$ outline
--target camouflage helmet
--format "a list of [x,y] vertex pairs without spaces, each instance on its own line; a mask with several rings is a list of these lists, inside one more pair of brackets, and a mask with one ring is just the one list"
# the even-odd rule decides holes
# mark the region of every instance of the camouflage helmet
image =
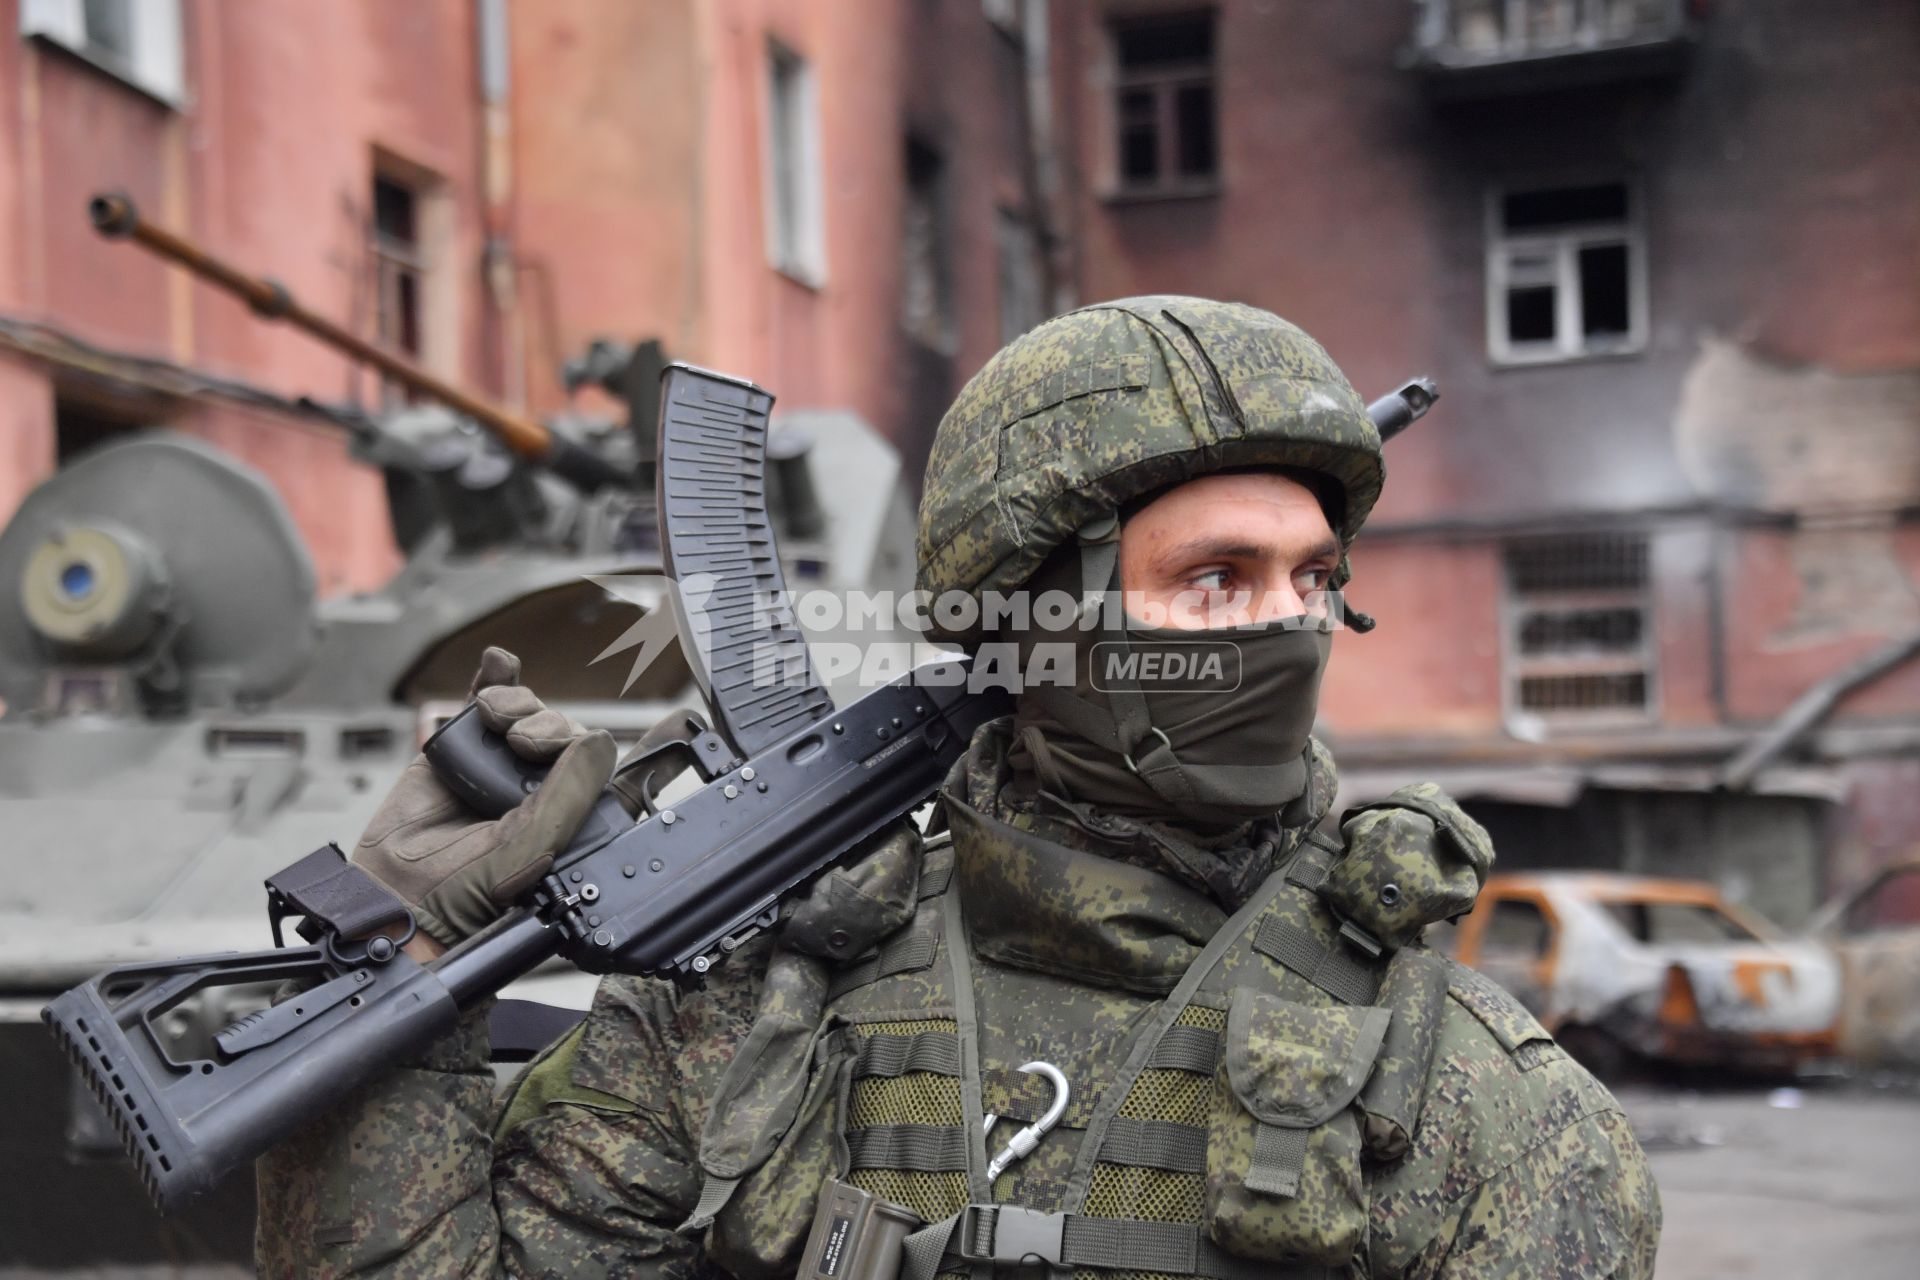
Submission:
[[[1085,525],[1163,487],[1227,468],[1286,465],[1325,474],[1338,484],[1344,496],[1337,532],[1348,547],[1380,494],[1384,476],[1380,438],[1359,396],[1323,349],[1303,331],[1269,312],[1246,305],[1178,296],[1146,296],[1092,305],[1053,319],[1005,346],[969,381],[939,425],[930,456],[917,539],[918,586],[933,595],[1014,590]],[[946,629],[935,619],[935,638],[965,644],[981,637]]]

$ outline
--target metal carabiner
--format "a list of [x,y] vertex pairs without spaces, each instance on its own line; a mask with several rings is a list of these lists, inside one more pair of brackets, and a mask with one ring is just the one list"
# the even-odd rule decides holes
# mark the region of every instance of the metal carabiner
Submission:
[[[1042,1116],[1030,1125],[1016,1133],[1009,1142],[988,1164],[986,1175],[989,1184],[1014,1163],[1032,1153],[1046,1134],[1059,1122],[1069,1103],[1071,1095],[1070,1085],[1062,1072],[1052,1064],[1034,1060],[1019,1067],[1019,1072],[1044,1076],[1053,1087],[1054,1095],[1051,1104]],[[999,1117],[993,1113],[984,1117],[983,1138],[989,1137]]]

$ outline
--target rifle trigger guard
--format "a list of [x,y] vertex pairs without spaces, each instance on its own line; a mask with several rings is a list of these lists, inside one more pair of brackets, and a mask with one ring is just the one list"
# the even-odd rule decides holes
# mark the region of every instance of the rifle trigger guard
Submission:
[[613,785],[629,802],[629,807],[638,806],[643,817],[659,812],[655,792],[690,767],[705,782],[711,782],[736,764],[731,744],[712,730],[697,712],[681,711],[660,722],[646,732],[614,773]]

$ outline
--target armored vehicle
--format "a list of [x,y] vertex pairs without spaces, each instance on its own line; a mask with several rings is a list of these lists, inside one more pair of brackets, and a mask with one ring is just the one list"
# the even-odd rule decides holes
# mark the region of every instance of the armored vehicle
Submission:
[[[660,349],[599,344],[568,371],[574,382],[596,381],[626,403],[626,423],[528,422],[443,383],[303,310],[277,286],[245,276],[140,219],[122,197],[100,197],[92,210],[103,231],[129,237],[376,366],[428,401],[376,422],[335,414],[365,461],[384,470],[403,568],[377,592],[319,600],[313,566],[278,494],[249,468],[186,436],[151,431],[81,456],[30,493],[0,536],[0,1033],[0,1083],[10,1102],[0,1179],[0,1270],[166,1265],[209,1274],[244,1274],[251,1250],[252,1188],[244,1179],[171,1219],[154,1215],[113,1134],[38,1023],[49,996],[109,966],[144,958],[270,945],[261,880],[305,851],[355,838],[421,739],[461,703],[483,647],[497,643],[522,655],[527,682],[575,717],[631,740],[671,709],[699,704],[675,645],[637,677],[621,642],[640,615],[663,601],[650,469]],[[797,588],[910,588],[912,509],[892,447],[849,413],[789,414],[776,462],[786,573]],[[519,995],[584,1008],[593,980],[569,970],[536,975]],[[229,1022],[237,1010],[198,1008],[170,1030],[184,1039]],[[813,473],[834,476],[832,505],[814,502]]]

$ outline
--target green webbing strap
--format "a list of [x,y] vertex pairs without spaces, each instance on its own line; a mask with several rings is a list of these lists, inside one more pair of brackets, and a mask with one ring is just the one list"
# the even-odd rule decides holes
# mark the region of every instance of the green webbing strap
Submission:
[[957,1034],[951,1032],[932,1031],[918,1034],[875,1033],[861,1040],[853,1072],[857,1078],[876,1077],[895,1077],[914,1072],[924,1072],[957,1077],[960,1073],[960,1052]]
[[968,1164],[968,1131],[957,1126],[900,1124],[873,1126],[850,1130],[846,1136],[852,1169],[888,1169],[927,1173],[966,1171]]
[[[961,894],[954,890],[940,899],[942,931],[945,937],[956,1029],[961,1049],[961,1080],[962,1132],[967,1135],[983,1135],[984,1122],[978,1012],[973,980],[973,967],[970,942],[965,931]],[[969,1203],[991,1203],[991,1185],[986,1176],[987,1155],[984,1141],[964,1142]],[[992,1273],[989,1267],[974,1267],[975,1280],[985,1280]]]
[[1219,1032],[1205,1027],[1176,1025],[1169,1028],[1155,1048],[1148,1064],[1149,1069],[1182,1071],[1211,1076],[1216,1070],[1222,1050],[1222,1037]]
[[1359,959],[1343,944],[1337,941],[1330,948],[1310,931],[1276,917],[1263,922],[1254,939],[1254,948],[1348,1005],[1364,1006],[1373,1004],[1378,989],[1379,975],[1376,965]]
[[[1160,798],[1177,805],[1193,800],[1192,788],[1164,732],[1153,725],[1144,694],[1132,678],[1110,680],[1107,695],[1112,727],[1097,725],[1105,731],[1088,735],[1092,741],[1110,745]],[[1118,565],[1121,525],[1117,511],[1087,521],[1077,532],[1083,601],[1101,600],[1103,625],[1107,598],[1121,589]],[[1063,690],[1056,693],[1042,686],[1040,704],[1054,715],[1074,706],[1084,713],[1088,708]],[[1100,641],[1126,651],[1131,640],[1125,624],[1115,627],[1101,626]],[[1063,716],[1063,722],[1082,733],[1094,725],[1076,724],[1075,719],[1100,721],[1101,717],[1083,715],[1071,718]]]
[[957,1268],[943,1265],[962,1215],[956,1214],[935,1223],[929,1224],[909,1234],[902,1244],[903,1256],[899,1280],[930,1280],[943,1270],[952,1270]]
[[954,868],[950,861],[938,867],[924,871],[920,880],[918,896],[922,900],[938,896],[947,892],[951,882]]
[[[1274,874],[1210,939],[1142,1032],[1114,1080],[1108,1085],[1088,1122],[1088,1132],[1077,1151],[1062,1202],[1069,1214],[1084,1210],[1096,1162],[1110,1124],[1140,1075],[1151,1063],[1155,1050],[1205,981],[1229,950],[1242,941],[1287,883],[1283,875]],[[991,1197],[976,1194],[975,1200],[984,1203]]]
[[1207,1158],[1207,1130],[1201,1127],[1166,1121],[1116,1117],[1110,1123],[1099,1154],[1099,1161],[1112,1164],[1185,1173],[1205,1173]]
[[1204,1277],[1208,1280],[1329,1280],[1334,1272],[1316,1265],[1277,1263],[1232,1257],[1213,1244],[1201,1226],[1040,1212],[1016,1206],[973,1204],[957,1215],[908,1236],[900,1280],[925,1280],[962,1262],[1015,1266],[1039,1261],[1061,1269],[1094,1269]]
[[1244,1184],[1249,1190],[1283,1198],[1292,1198],[1298,1194],[1308,1143],[1308,1130],[1259,1123],[1252,1159]]
[[1252,1280],[1256,1277],[1324,1276],[1322,1268],[1303,1272],[1285,1266],[1232,1257],[1214,1246],[1203,1228],[1193,1224],[1174,1224],[1069,1216],[1064,1223],[1061,1260],[1068,1265],[1127,1271],[1149,1271],[1206,1277],[1210,1280]]
[[836,999],[850,991],[887,977],[925,969],[931,966],[937,951],[937,939],[931,932],[916,930],[891,940],[880,948],[877,954],[836,974],[829,985],[828,1001]]
[[1310,834],[1288,867],[1286,874],[1289,882],[1316,892],[1323,885],[1331,871],[1332,864],[1343,851],[1341,847],[1316,830]]
[[739,1178],[717,1178],[707,1174],[704,1179],[701,1192],[696,1205],[685,1222],[676,1228],[676,1233],[683,1235],[697,1235],[705,1231],[713,1222],[724,1208],[743,1179]]

